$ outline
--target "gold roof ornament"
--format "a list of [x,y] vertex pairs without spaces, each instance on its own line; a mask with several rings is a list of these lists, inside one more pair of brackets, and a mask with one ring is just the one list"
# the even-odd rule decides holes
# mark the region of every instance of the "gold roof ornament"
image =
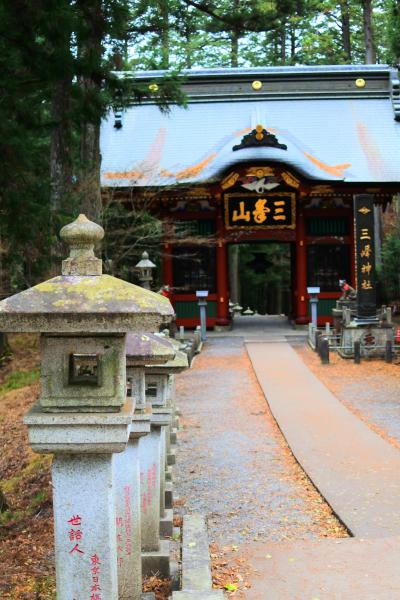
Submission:
[[263,85],[261,81],[257,80],[256,80],[252,82],[252,86],[253,90],[258,91],[262,89]]
[[361,78],[357,78],[355,82],[356,87],[359,88],[364,88],[366,86],[366,82],[365,79]]
[[255,134],[256,139],[261,141],[263,138],[264,137],[263,132],[263,125],[259,124],[257,124],[255,130],[256,128],[256,136]]

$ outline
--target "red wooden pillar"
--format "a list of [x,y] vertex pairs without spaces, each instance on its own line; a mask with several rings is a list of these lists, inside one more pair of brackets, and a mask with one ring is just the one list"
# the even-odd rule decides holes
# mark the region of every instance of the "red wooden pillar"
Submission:
[[173,277],[172,254],[172,247],[170,243],[164,243],[163,246],[163,284],[168,286],[173,287]]
[[309,322],[308,312],[307,291],[307,269],[306,260],[305,225],[304,213],[300,205],[297,213],[296,234],[296,323],[301,324],[305,324]]
[[172,244],[170,243],[171,235],[172,235],[170,222],[164,219],[163,224],[164,237],[162,258],[163,270],[163,284],[168,286],[173,287],[173,275],[172,252]]
[[350,278],[351,282],[350,285],[356,289],[357,284],[356,277],[357,279],[356,267],[357,269],[356,262],[356,257],[355,236],[355,232],[354,230],[355,226],[353,214],[350,220]]
[[229,310],[228,273],[228,258],[227,247],[224,238],[224,233],[225,233],[222,215],[218,215],[216,225],[217,236],[216,255],[216,276],[217,298],[217,311],[216,326],[226,326],[230,325]]

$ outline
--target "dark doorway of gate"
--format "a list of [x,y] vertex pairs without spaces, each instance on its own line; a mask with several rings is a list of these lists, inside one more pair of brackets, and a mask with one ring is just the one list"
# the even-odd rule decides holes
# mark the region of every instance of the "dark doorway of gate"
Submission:
[[275,315],[291,315],[292,261],[292,249],[290,243],[262,242],[231,244],[229,251],[230,284],[232,301],[237,302],[245,309],[249,308],[262,315],[266,314]]

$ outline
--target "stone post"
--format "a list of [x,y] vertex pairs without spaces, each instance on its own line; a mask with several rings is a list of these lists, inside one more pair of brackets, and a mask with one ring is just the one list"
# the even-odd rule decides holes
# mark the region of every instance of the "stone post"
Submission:
[[151,399],[153,406],[153,412],[159,415],[163,414],[168,420],[161,433],[162,439],[162,443],[161,450],[162,454],[161,461],[161,465],[160,484],[160,496],[161,536],[171,536],[173,531],[172,496],[172,489],[168,482],[172,481],[172,475],[170,471],[171,466],[175,463],[175,453],[171,451],[171,439],[172,429],[175,423],[174,390],[173,374],[180,372],[188,367],[188,362],[187,355],[179,350],[180,343],[168,338],[168,342],[175,348],[175,358],[162,365],[147,366],[146,371],[146,393],[152,392],[152,396],[148,396],[149,400]]
[[[121,459],[115,459],[114,454],[124,452],[127,446],[134,405],[126,396],[125,342],[127,332],[155,328],[173,318],[172,307],[166,298],[102,273],[102,262],[94,256],[94,246],[104,235],[102,228],[80,215],[75,222],[63,228],[61,235],[70,247],[70,256],[63,263],[61,275],[0,302],[0,330],[9,331],[41,332],[42,361],[41,366],[41,397],[25,417],[31,446],[35,452],[54,454],[53,479],[57,600],[66,600],[95,597],[101,600],[118,600],[116,507],[120,511],[119,480]],[[125,517],[134,531],[135,511],[128,515],[127,488],[125,494]],[[137,489],[133,490],[134,482],[120,481],[129,488],[130,508]],[[129,527],[126,528],[125,549],[129,549]]]
[[196,291],[196,295],[198,299],[198,303],[200,314],[200,323],[201,337],[201,341],[206,341],[206,311],[207,303],[208,291]]
[[162,426],[166,418],[152,410],[151,403],[146,404],[144,378],[145,380],[145,363],[166,362],[174,357],[175,352],[171,345],[166,339],[154,334],[148,334],[140,336],[128,334],[126,350],[127,358],[127,378],[131,383],[132,395],[136,400],[137,413],[144,414],[150,419],[150,434],[140,440],[139,447],[141,528],[142,564],[143,575],[149,575],[157,572],[165,576],[169,576],[169,549],[168,542],[160,542],[161,492],[162,487],[161,480],[163,455],[162,446]]
[[307,292],[309,295],[309,300],[311,311],[311,322],[316,329],[318,325],[318,295],[320,292],[320,287],[307,287]]
[[118,574],[118,600],[140,600],[142,592],[141,530],[140,495],[140,477],[139,442],[142,437],[150,433],[150,420],[149,415],[141,414],[135,411],[130,428],[129,442],[125,451],[114,456],[114,477],[116,513],[115,523],[116,527],[116,543]]

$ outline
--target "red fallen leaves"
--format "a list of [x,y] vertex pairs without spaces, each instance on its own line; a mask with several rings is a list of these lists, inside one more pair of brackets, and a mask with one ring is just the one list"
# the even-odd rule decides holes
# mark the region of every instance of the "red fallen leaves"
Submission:
[[210,550],[213,585],[214,588],[222,589],[228,593],[229,597],[240,599],[245,598],[244,591],[252,586],[247,579],[250,574],[249,567],[245,558],[238,556],[232,556],[231,553],[237,551],[236,547],[225,547],[220,550],[216,544],[210,544]]
[[143,583],[143,592],[154,592],[155,594],[156,600],[167,600],[171,593],[171,579],[163,579],[156,576],[152,576],[145,579]]

